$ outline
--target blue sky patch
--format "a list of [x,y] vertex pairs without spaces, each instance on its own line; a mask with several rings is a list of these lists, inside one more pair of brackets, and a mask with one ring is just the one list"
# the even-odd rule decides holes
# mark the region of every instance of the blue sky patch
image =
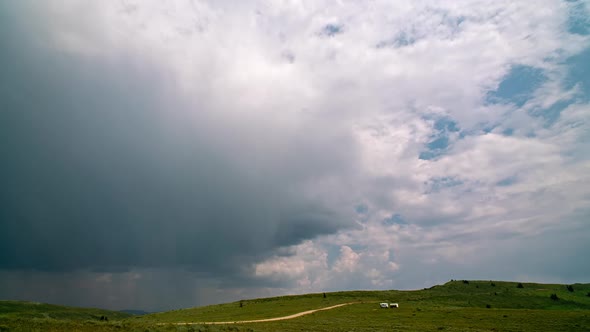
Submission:
[[445,134],[434,139],[425,145],[427,150],[420,152],[419,159],[426,160],[430,160],[442,155],[445,153],[450,144],[449,139]]
[[431,151],[421,151],[419,155],[419,159],[424,160],[430,160],[434,159],[442,153],[439,153]]
[[359,252],[364,251],[368,248],[367,247],[366,245],[356,244],[349,244],[348,247],[349,247],[354,251],[358,253]]
[[443,150],[447,148],[449,144],[449,140],[448,137],[444,136],[436,139],[432,141],[426,145],[428,149],[433,150]]
[[419,159],[426,160],[430,160],[435,158],[445,153],[450,145],[451,144],[450,133],[454,133],[460,131],[460,128],[456,122],[451,119],[447,117],[443,117],[435,120],[433,128],[437,131],[431,136],[431,140],[425,145],[426,150],[421,152],[419,155]]
[[506,187],[504,186],[509,186],[517,182],[517,177],[515,176],[511,176],[497,182],[496,185]]
[[512,67],[510,71],[498,87],[497,90],[489,92],[487,98],[488,103],[513,103],[520,107],[524,105],[532,96],[535,90],[541,86],[547,79],[547,78],[542,69],[529,66],[518,65]]
[[417,41],[417,39],[409,34],[405,32],[401,32],[401,33],[396,36],[396,37],[386,40],[380,41],[376,46],[379,50],[379,48],[392,47],[394,48],[407,46],[412,45]]
[[456,132],[460,130],[456,122],[448,118],[441,118],[436,121],[434,127],[437,130],[446,130],[452,132]]
[[429,187],[426,192],[427,194],[431,193],[435,193],[441,191],[442,189],[454,187],[459,186],[463,184],[463,181],[455,177],[443,177],[439,178],[434,178],[429,181],[428,186]]
[[327,257],[327,261],[330,266],[332,266],[336,261],[340,255],[340,247],[336,245],[327,245],[326,247]]
[[398,47],[411,45],[415,43],[416,41],[417,40],[413,37],[405,33],[401,33],[394,41],[394,45],[398,46]]
[[393,214],[392,216],[383,220],[382,223],[385,225],[392,225],[397,224],[402,225],[406,225],[408,224],[402,216],[403,215],[397,214]]
[[562,112],[571,104],[577,102],[586,102],[590,101],[590,47],[582,52],[569,58],[565,62],[568,71],[563,82],[564,88],[568,90],[578,86],[579,92],[575,98],[567,100],[561,100],[546,108],[538,108],[528,111],[529,115],[544,119],[544,127],[549,127],[559,120]]
[[573,34],[584,35],[590,35],[590,19],[588,16],[588,8],[586,8],[585,3],[581,1],[568,1],[572,4],[570,10],[570,16],[567,23],[568,32]]
[[466,17],[462,15],[458,16],[454,16],[449,14],[450,13],[446,13],[443,17],[443,22],[440,24],[442,25],[449,28],[451,31],[451,38],[453,38],[461,32],[461,24],[466,21]]
[[369,210],[367,205],[365,204],[358,204],[355,208],[356,213],[359,214],[364,214],[368,213]]
[[341,25],[331,24],[327,24],[322,30],[322,35],[325,35],[331,37],[337,34],[343,33],[342,32],[342,27]]
[[512,128],[507,128],[502,131],[502,134],[506,136],[512,136],[514,132],[514,129]]
[[539,114],[545,121],[545,127],[548,127],[554,124],[559,118],[562,111],[565,110],[568,106],[572,104],[571,100],[565,101],[567,100],[561,100],[546,109],[542,110]]
[[497,126],[496,124],[486,124],[482,129],[483,133],[487,134],[492,132]]
[[[415,44],[419,40],[429,37],[424,32],[422,28],[416,28],[413,26],[409,26],[393,35],[393,36],[379,42],[375,47],[380,48],[391,47],[396,48],[408,46]],[[444,38],[454,39],[462,30],[461,24],[466,20],[466,17],[462,15],[457,16],[445,10],[431,9],[430,15],[434,19],[439,20],[438,25],[441,30],[445,30],[446,35]]]
[[565,81],[566,88],[572,88],[574,85],[579,84],[582,94],[582,98],[585,102],[590,101],[590,48],[588,48],[577,55],[571,57],[567,59],[566,64],[569,70]]

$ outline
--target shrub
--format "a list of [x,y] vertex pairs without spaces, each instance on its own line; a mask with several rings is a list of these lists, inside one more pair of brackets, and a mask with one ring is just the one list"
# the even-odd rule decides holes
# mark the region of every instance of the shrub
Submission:
[[518,283],[517,288],[524,288],[524,287],[522,283]]
[[489,308],[487,309],[491,308],[491,305],[490,304],[486,304],[486,308]]
[[461,281],[464,283],[462,284],[469,284],[469,282],[470,281],[466,280]]
[[589,293],[588,291],[587,296],[590,297],[590,292]]
[[495,283],[492,282],[491,285],[493,287],[497,286],[495,284]]
[[569,292],[574,292],[574,289],[572,285],[567,285],[566,287]]
[[550,298],[552,299],[550,300],[558,301],[559,299],[557,295],[558,294],[551,294]]

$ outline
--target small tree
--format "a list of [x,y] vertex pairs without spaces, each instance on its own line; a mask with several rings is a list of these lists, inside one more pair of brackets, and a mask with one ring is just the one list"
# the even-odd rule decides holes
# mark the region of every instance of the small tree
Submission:
[[490,304],[486,304],[486,308],[489,308],[487,309],[491,308],[491,305]]
[[240,308],[243,307],[243,300],[240,300],[239,305]]
[[323,294],[323,298],[326,298],[327,297],[325,291]]
[[587,296],[590,297],[590,292],[589,293],[588,291]]
[[492,282],[491,285],[493,287],[497,286],[495,284],[495,283]]
[[572,285],[567,285],[566,287],[569,292],[574,292],[574,289]]
[[524,288],[524,287],[522,283],[518,283],[517,288]]
[[551,294],[550,298],[552,299],[550,300],[556,301],[560,300],[559,299],[557,295],[555,294]]
[[462,284],[469,284],[469,282],[470,281],[466,280],[461,281],[464,283]]

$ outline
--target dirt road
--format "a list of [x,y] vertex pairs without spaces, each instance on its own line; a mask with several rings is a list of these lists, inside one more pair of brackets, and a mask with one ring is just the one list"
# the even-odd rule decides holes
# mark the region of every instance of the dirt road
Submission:
[[252,323],[263,322],[270,322],[275,321],[286,320],[291,319],[310,314],[320,311],[333,309],[339,307],[348,305],[353,304],[359,302],[353,302],[349,303],[345,303],[323,308],[311,310],[306,311],[286,316],[273,318],[252,320],[235,321],[219,322],[188,322],[166,323],[161,323],[158,325],[165,325],[169,324],[178,325],[213,325],[236,324]]

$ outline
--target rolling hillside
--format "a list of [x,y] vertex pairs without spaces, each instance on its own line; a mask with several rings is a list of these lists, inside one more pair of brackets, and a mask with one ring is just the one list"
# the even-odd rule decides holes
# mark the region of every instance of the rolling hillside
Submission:
[[[573,293],[567,290],[566,285],[548,284],[522,283],[523,288],[518,288],[518,282],[480,281],[452,281],[443,285],[435,286],[428,289],[412,291],[350,291],[330,293],[324,299],[322,293],[238,301],[231,303],[202,307],[169,311],[144,316],[140,319],[162,322],[194,321],[198,322],[258,319],[293,314],[298,312],[330,306],[335,304],[351,302],[367,303],[386,302],[399,302],[402,307],[429,309],[448,308],[478,308],[513,309],[564,310],[590,310],[590,297],[586,295],[590,292],[590,284],[573,284]],[[556,294],[559,300],[551,300],[551,294]]]
[[[53,331],[68,329],[83,331],[230,331],[372,331],[398,329],[410,331],[590,331],[590,284],[563,285],[526,283],[491,281],[452,281],[428,289],[409,291],[350,291],[312,294],[245,300],[224,304],[178,310],[131,317],[123,313],[117,313],[95,309],[83,309],[28,303],[0,302],[0,330],[21,331],[35,329]],[[214,325],[207,325],[213,322],[235,322],[286,316],[314,309],[324,308],[343,303],[352,304],[283,321]],[[400,304],[400,309],[379,309],[378,302],[396,302]],[[109,322],[96,320],[102,315],[108,315]]]
[[25,301],[0,301],[0,319],[25,319],[29,320],[36,319],[74,320],[76,321],[93,320],[100,320],[101,317],[106,317],[110,320],[120,320],[134,315],[122,312],[91,308],[84,308],[72,307]]

